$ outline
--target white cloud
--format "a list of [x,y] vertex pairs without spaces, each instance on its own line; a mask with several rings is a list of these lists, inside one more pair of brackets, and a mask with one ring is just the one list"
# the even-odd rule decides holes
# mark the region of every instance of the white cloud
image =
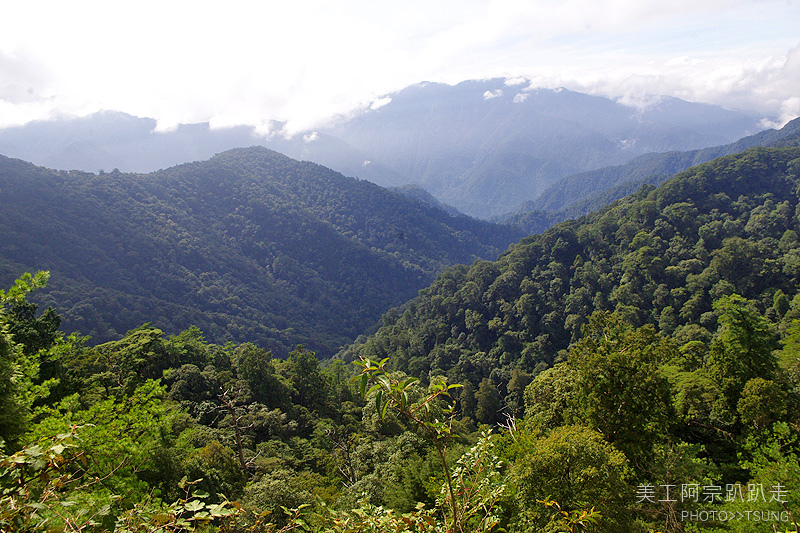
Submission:
[[486,100],[497,98],[502,96],[503,95],[503,91],[501,89],[497,89],[493,91],[488,91],[490,90],[485,91],[483,95],[483,99]]
[[514,96],[513,103],[521,103],[527,100],[529,93],[523,92],[519,93],[518,93]]
[[370,106],[369,106],[371,110],[376,110],[388,104],[392,101],[391,97],[386,96],[377,99],[372,102]]
[[184,122],[208,121],[220,127],[250,123],[263,135],[274,134],[277,120],[287,133],[317,129],[335,117],[388,103],[387,94],[423,80],[452,83],[468,79],[508,77],[508,87],[527,77],[537,84],[629,98],[658,93],[749,109],[776,117],[792,114],[799,84],[796,46],[800,3],[784,0],[675,0],[666,3],[647,0],[451,0],[392,3],[366,1],[298,0],[291,2],[228,1],[222,9],[217,2],[194,0],[118,2],[46,0],[8,3],[0,22],[0,125],[62,114],[84,114],[101,109],[118,109],[135,115],[157,117],[160,130]]
[[305,143],[310,143],[315,141],[319,139],[319,133],[315,131],[312,132],[304,135],[303,139]]
[[676,57],[669,59],[666,63],[667,66],[691,66],[705,63],[704,59],[694,58],[689,56],[685,56]]
[[766,118],[761,121],[762,126],[766,128],[772,128],[779,129],[791,120],[800,116],[800,97],[789,97],[781,103],[780,110],[776,118]]
[[529,80],[524,77],[512,77],[506,79],[504,83],[505,85],[510,87],[528,84]]

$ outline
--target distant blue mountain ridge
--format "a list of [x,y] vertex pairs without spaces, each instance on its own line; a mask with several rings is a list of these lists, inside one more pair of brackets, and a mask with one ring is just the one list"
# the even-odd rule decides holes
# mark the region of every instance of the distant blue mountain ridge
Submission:
[[612,165],[619,165],[645,153],[691,150],[726,144],[761,130],[757,117],[705,104],[692,103],[669,97],[656,98],[647,108],[633,108],[603,97],[587,95],[563,89],[524,89],[522,85],[509,85],[502,79],[467,81],[454,86],[435,83],[418,83],[387,97],[388,104],[361,113],[334,126],[287,139],[279,135],[268,138],[258,135],[250,125],[215,130],[206,123],[181,125],[172,131],[156,131],[156,120],[107,111],[80,118],[31,123],[24,126],[0,130],[0,153],[51,168],[93,171],[119,169],[124,172],[148,172],[191,161],[203,160],[231,148],[262,145],[296,159],[313,161],[348,175],[392,187],[414,184],[422,187],[442,202],[475,217],[488,218],[513,212],[525,201],[533,201],[561,178]]

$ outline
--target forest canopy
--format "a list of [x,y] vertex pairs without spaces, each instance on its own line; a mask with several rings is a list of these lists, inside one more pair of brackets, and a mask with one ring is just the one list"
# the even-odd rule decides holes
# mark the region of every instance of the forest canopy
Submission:
[[58,309],[66,328],[92,337],[94,343],[116,340],[133,328],[150,321],[171,334],[196,325],[214,342],[253,342],[282,356],[301,343],[327,357],[378,323],[381,313],[410,299],[448,265],[495,257],[523,234],[518,230],[459,216],[364,181],[346,177],[316,164],[299,162],[263,148],[227,151],[207,161],[182,165],[146,175],[109,172],[100,174],[54,171],[0,156],[0,281],[9,285],[23,271],[50,270],[49,288],[33,296],[39,303]]
[[254,342],[212,343],[198,326],[170,334],[148,322],[117,339],[94,345],[78,334],[66,334],[59,314],[28,299],[53,279],[47,272],[23,275],[0,294],[0,529],[11,531],[261,531],[596,532],[763,531],[766,524],[787,532],[793,528],[800,481],[800,298],[797,292],[800,263],[800,148],[753,150],[696,167],[657,188],[647,187],[599,212],[523,240],[498,259],[449,268],[403,310],[384,315],[384,327],[327,360],[300,344],[282,358]]

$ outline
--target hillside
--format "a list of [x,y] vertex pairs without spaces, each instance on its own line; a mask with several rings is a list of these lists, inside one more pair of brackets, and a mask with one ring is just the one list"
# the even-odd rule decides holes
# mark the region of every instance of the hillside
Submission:
[[0,159],[0,282],[7,285],[22,272],[43,269],[52,271],[51,285],[37,297],[63,314],[65,329],[91,335],[95,342],[111,340],[148,321],[168,332],[176,332],[196,324],[215,342],[246,339],[285,355],[297,343],[329,355],[370,327],[386,310],[411,298],[445,266],[496,256],[520,236],[515,230],[445,213],[439,209],[311,163],[301,163],[264,148],[231,150],[204,162],[183,165],[150,174],[57,172],[8,158]]
[[623,165],[603,168],[582,173],[560,179],[545,191],[535,200],[526,202],[518,208],[518,212],[502,218],[503,222],[520,226],[530,233],[539,233],[561,221],[580,217],[603,207],[616,200],[634,192],[643,184],[659,185],[679,172],[722,156],[735,154],[757,146],[771,147],[796,146],[800,143],[800,119],[794,119],[779,130],[766,130],[729,144],[696,150],[648,154],[637,157]]
[[733,292],[760,303],[762,312],[774,314],[773,299],[779,290],[791,301],[800,281],[800,223],[797,216],[800,175],[800,148],[778,149],[752,149],[741,154],[721,158],[683,172],[657,189],[650,186],[580,220],[561,223],[540,235],[527,237],[496,261],[484,261],[447,270],[426,290],[373,336],[362,340],[341,355],[350,358],[361,355],[377,358],[389,357],[396,367],[418,377],[442,371],[457,381],[469,380],[475,384],[488,375],[503,388],[514,370],[538,372],[561,358],[569,345],[581,337],[581,327],[595,310],[616,310],[632,325],[654,324],[660,331],[683,342],[709,339],[717,324],[711,302]]

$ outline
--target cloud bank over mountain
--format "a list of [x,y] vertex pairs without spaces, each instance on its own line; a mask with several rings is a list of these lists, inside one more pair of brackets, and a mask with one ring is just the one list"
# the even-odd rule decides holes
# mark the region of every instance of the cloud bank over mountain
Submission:
[[212,128],[246,124],[265,134],[273,130],[277,121],[291,133],[321,127],[338,117],[370,106],[391,93],[420,80],[454,84],[464,80],[522,76],[545,88],[561,87],[633,102],[657,93],[754,112],[777,124],[800,113],[797,91],[800,64],[796,21],[800,19],[800,3],[777,0],[752,1],[734,0],[655,2],[635,0],[545,2],[537,0],[509,2],[462,1],[378,3],[356,0],[345,4],[313,0],[279,3],[232,1],[221,7],[187,1],[143,2],[15,3],[5,7],[0,26],[0,126],[18,125],[35,119],[86,115],[103,109],[156,118],[160,132],[182,123],[209,122]]

